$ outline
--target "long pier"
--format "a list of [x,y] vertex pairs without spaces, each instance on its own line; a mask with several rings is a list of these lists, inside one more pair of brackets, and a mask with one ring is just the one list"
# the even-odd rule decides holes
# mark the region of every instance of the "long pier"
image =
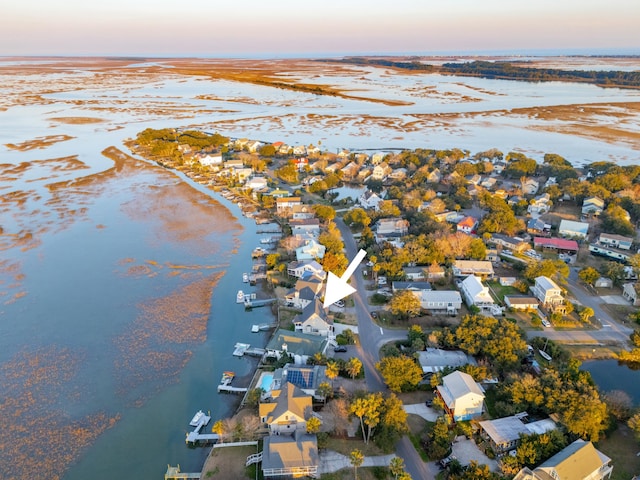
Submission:
[[266,299],[262,300],[250,300],[245,297],[244,304],[245,308],[248,309],[260,307],[269,305],[277,301],[277,298]]
[[[211,417],[209,416],[196,414],[196,415],[190,424],[195,427],[193,431],[186,434],[186,443],[194,444],[201,441],[205,442],[209,442],[218,440],[218,434],[204,434],[200,432],[209,422]],[[190,478],[188,477],[175,477],[178,478]],[[197,422],[194,426],[194,419]]]
[[248,389],[247,387],[232,387],[234,386],[220,384],[217,388],[218,392],[219,393],[223,392],[228,393],[245,393],[249,390]]

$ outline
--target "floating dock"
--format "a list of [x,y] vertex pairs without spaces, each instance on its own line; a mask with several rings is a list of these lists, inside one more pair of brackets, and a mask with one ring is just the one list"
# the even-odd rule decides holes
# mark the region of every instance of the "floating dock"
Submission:
[[195,427],[199,426],[203,421],[205,426],[208,424],[211,418],[210,416],[203,414],[205,413],[201,410],[195,414],[190,423],[190,426]]
[[277,301],[277,298],[275,298],[260,300],[249,299],[245,298],[244,303],[246,309],[248,309],[265,306],[269,305]]
[[[233,372],[224,372],[220,383],[218,386],[218,393],[222,392],[231,393],[244,393],[248,391],[248,388],[244,387],[234,387],[230,385],[235,375]],[[245,345],[248,347],[250,346],[247,344],[239,344],[244,347]]]
[[272,324],[256,324],[252,325],[251,332],[253,333],[257,333],[261,331],[267,331],[277,326],[278,325],[274,323]]

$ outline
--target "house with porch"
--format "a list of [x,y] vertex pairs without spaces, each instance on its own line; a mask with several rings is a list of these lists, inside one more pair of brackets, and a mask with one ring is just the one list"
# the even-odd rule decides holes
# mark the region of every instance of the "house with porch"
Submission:
[[332,338],[334,333],[333,324],[333,320],[327,313],[323,306],[323,302],[316,298],[303,309],[301,314],[294,316],[293,323],[296,331],[311,335],[315,335]]
[[422,290],[422,291],[414,293],[420,302],[421,308],[432,313],[445,313],[451,315],[456,315],[462,306],[462,300],[460,292],[453,290]]
[[476,383],[470,375],[459,371],[456,371],[442,378],[442,385],[437,387],[436,394],[442,401],[444,406],[445,412],[454,422],[470,420],[483,414],[484,408],[484,391],[480,385]]
[[292,435],[296,430],[306,431],[306,421],[312,411],[312,397],[291,383],[285,382],[280,390],[271,390],[268,402],[260,402],[259,407],[259,414],[261,423],[269,428],[270,435]]
[[611,478],[613,467],[610,458],[595,448],[592,443],[581,439],[578,439],[547,460],[533,470],[526,467],[516,474],[513,480],[607,480]]
[[531,422],[524,421],[528,416],[525,412],[511,416],[492,420],[488,420],[479,422],[480,430],[480,436],[485,440],[487,440],[492,450],[497,456],[501,456],[508,452],[517,448],[520,442],[521,435],[543,434],[551,431],[557,428],[556,424],[549,418]]
[[469,307],[474,306],[478,307],[483,312],[488,312],[493,310],[495,306],[495,303],[487,287],[483,285],[480,278],[474,275],[469,275],[460,283],[460,290],[465,302]]
[[494,271],[492,263],[489,261],[463,260],[455,260],[455,261],[452,267],[452,272],[455,277],[465,277],[469,275],[474,275],[486,278],[494,278]]
[[630,250],[633,243],[633,238],[625,236],[615,234],[607,233],[601,233],[598,240],[600,244],[619,249],[624,250]]
[[541,305],[553,311],[559,311],[558,309],[564,305],[565,300],[562,294],[562,289],[551,279],[545,276],[540,276],[535,278],[535,284],[531,287],[531,291],[539,301]]
[[247,458],[247,466],[260,460],[263,477],[280,479],[285,478],[298,478],[302,477],[319,478],[319,468],[320,462],[317,444],[317,436],[308,434],[298,430],[293,436],[282,436],[274,435],[263,438],[263,451],[256,455],[260,459],[253,460],[254,455]]

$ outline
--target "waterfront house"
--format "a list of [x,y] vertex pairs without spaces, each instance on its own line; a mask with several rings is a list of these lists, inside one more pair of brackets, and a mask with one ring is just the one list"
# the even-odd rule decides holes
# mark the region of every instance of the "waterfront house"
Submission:
[[568,220],[562,219],[560,223],[558,232],[560,236],[569,237],[582,238],[586,238],[589,229],[589,225],[588,223],[572,221]]
[[274,334],[267,344],[265,357],[279,359],[286,354],[290,355],[293,359],[295,365],[306,365],[308,359],[317,353],[325,354],[328,344],[327,338],[317,335],[311,335],[300,332],[280,329],[278,329]]
[[300,262],[296,261],[290,262],[287,266],[287,275],[297,278],[302,278],[309,274],[315,275],[323,279],[325,278],[326,274],[322,266],[318,262],[314,260]]
[[251,189],[255,191],[260,191],[268,188],[267,178],[260,176],[254,176],[250,178],[245,182],[245,187]]
[[309,287],[306,286],[300,289],[295,288],[289,291],[284,297],[285,302],[286,306],[299,309],[303,309],[314,301],[316,297],[316,293]]
[[318,238],[320,234],[320,220],[316,218],[301,218],[297,219],[291,219],[289,222],[293,236],[301,236],[307,238]]
[[607,233],[601,233],[598,240],[600,244],[615,248],[626,250],[630,250],[633,242],[633,238],[615,234]]
[[313,207],[310,205],[301,204],[299,205],[295,205],[291,207],[290,216],[291,219],[295,220],[310,219],[315,218],[315,213]]
[[489,261],[465,260],[455,260],[452,269],[454,277],[465,277],[471,275],[476,275],[485,278],[493,278],[494,274],[493,264]]
[[320,299],[316,298],[302,310],[302,313],[294,317],[293,322],[296,331],[308,334],[329,337],[333,337],[333,319],[329,317]]
[[301,197],[284,197],[276,199],[276,211],[277,215],[282,216],[289,216],[292,212],[293,207],[302,205]]
[[297,261],[303,261],[319,259],[323,259],[326,249],[326,247],[314,240],[307,240],[304,245],[296,249],[296,257]]
[[327,382],[326,371],[326,366],[318,365],[295,365],[287,364],[282,368],[278,368],[273,372],[272,389],[280,389],[282,385],[288,382],[301,389],[304,393],[320,400],[324,400],[324,397],[317,396],[316,391],[322,383]]
[[271,390],[269,398],[272,401],[259,403],[259,414],[261,423],[269,428],[270,435],[291,435],[297,430],[306,431],[306,421],[312,410],[312,397],[303,392],[302,390],[291,383],[285,382],[280,390]]
[[592,443],[581,439],[577,440],[544,462],[533,470],[526,467],[516,474],[513,480],[606,480],[611,478],[613,467],[611,459],[595,448]]
[[445,414],[449,415],[453,421],[465,421],[476,417],[482,415],[484,408],[484,400],[485,396],[482,387],[476,383],[470,375],[459,371],[456,371],[442,378],[442,385],[437,387],[436,392],[437,396],[441,398],[445,410]]
[[521,435],[529,435],[536,434],[541,435],[556,429],[556,424],[549,418],[528,423],[524,421],[527,417],[527,413],[523,413],[493,420],[488,420],[479,422],[480,430],[480,435],[483,439],[488,441],[493,453],[500,456],[512,450],[516,449],[520,442]]
[[473,275],[469,275],[460,283],[460,290],[465,302],[469,307],[474,306],[478,307],[482,311],[491,311],[494,309],[495,303],[487,287],[483,285],[480,278]]
[[202,166],[208,166],[221,165],[223,161],[221,153],[206,153],[204,154],[196,154],[196,158]]

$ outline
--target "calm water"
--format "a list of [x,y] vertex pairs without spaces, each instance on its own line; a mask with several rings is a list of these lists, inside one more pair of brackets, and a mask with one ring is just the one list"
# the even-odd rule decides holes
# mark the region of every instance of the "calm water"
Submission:
[[582,369],[590,372],[594,381],[598,386],[601,392],[606,392],[614,390],[621,390],[627,393],[632,399],[636,407],[640,405],[640,369],[634,370],[616,360],[597,360],[593,361],[587,361],[582,364]]
[[[184,471],[200,470],[207,450],[186,448],[183,438],[197,409],[210,410],[215,420],[230,415],[235,398],[217,395],[216,386],[224,370],[234,370],[239,377],[252,374],[253,361],[231,356],[234,342],[263,344],[267,333],[250,334],[251,324],[271,322],[267,309],[246,312],[234,302],[243,272],[250,269],[250,252],[258,243],[257,227],[228,202],[207,203],[211,194],[203,187],[164,171],[145,169],[98,175],[114,165],[99,152],[112,145],[121,148],[125,139],[148,127],[197,126],[232,136],[304,144],[322,142],[323,148],[466,148],[473,152],[495,147],[507,151],[515,149],[539,156],[550,151],[577,162],[608,159],[622,163],[639,163],[637,145],[616,144],[538,129],[526,118],[503,117],[498,110],[530,106],[640,100],[639,92],[558,83],[540,84],[393,74],[367,68],[348,78],[319,77],[309,81],[346,85],[361,94],[415,102],[409,106],[392,106],[198,78],[183,79],[169,74],[151,79],[137,74],[107,77],[82,69],[44,73],[0,74],[0,226],[0,382],[3,386],[0,399],[5,414],[0,443],[6,445],[0,460],[0,478],[37,470],[42,459],[61,458],[65,479],[161,478],[167,463],[180,464]],[[179,323],[181,304],[171,305],[172,295],[197,284],[200,279],[225,271],[213,290],[210,317],[202,334],[189,339],[189,324]],[[61,437],[43,445],[64,445],[68,439],[100,433],[111,418],[113,427],[84,442],[82,450],[44,449],[38,441],[12,450],[15,440],[58,433]],[[52,135],[66,135],[68,139],[36,149],[20,151],[3,146]],[[58,119],[65,117],[101,118],[101,123],[70,124]],[[184,181],[205,196],[186,196],[177,189]],[[461,116],[450,122],[441,120],[449,114],[471,114],[489,111],[483,117]],[[201,324],[194,314],[193,329]],[[629,129],[640,124],[629,121]]]

